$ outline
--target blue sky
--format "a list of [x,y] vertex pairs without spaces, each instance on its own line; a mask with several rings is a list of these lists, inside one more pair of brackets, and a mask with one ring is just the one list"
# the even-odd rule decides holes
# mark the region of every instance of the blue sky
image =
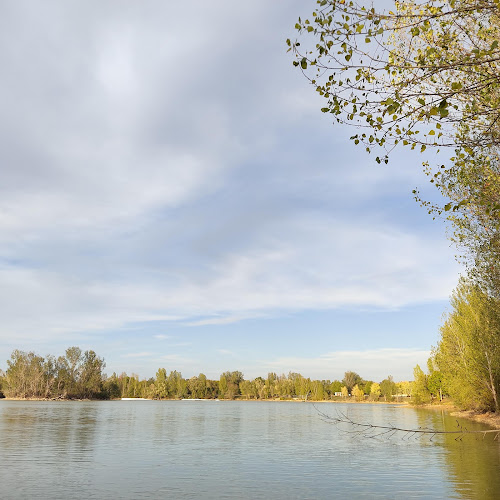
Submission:
[[433,220],[413,201],[411,192],[417,185],[430,197],[435,196],[421,170],[421,155],[397,150],[388,166],[381,166],[347,139],[353,131],[335,125],[319,110],[324,104],[295,68],[284,44],[299,16],[306,17],[315,8],[315,1],[189,2],[48,2],[12,2],[1,7],[0,26],[0,166],[0,307],[0,369],[14,348],[58,355],[71,345],[94,350],[107,361],[107,373],[126,371],[149,377],[160,367],[179,370],[187,377],[203,372],[212,378],[227,370],[242,370],[247,378],[292,370],[316,378],[341,378],[345,370],[355,370],[367,379],[380,380],[391,373],[396,379],[410,379],[415,363],[425,363],[431,344],[436,344],[441,317],[460,272],[442,222]]

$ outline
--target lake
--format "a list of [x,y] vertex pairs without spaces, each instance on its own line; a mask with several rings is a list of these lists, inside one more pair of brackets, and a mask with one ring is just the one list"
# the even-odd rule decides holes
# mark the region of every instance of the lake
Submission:
[[[0,400],[0,499],[161,499],[364,499],[450,498],[479,499],[500,499],[500,445],[491,433],[484,438],[469,435],[457,442],[454,435],[414,438],[402,434],[388,438],[368,438],[323,421],[312,404],[287,402],[163,401],[42,402]],[[439,411],[387,405],[322,403],[316,407],[335,417],[339,411],[358,421],[412,428],[457,429],[457,420]],[[462,421],[469,430],[488,428],[468,421]]]

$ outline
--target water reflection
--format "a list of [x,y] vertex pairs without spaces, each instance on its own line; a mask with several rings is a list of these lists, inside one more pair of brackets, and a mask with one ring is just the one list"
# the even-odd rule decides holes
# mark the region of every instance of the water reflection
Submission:
[[[242,498],[261,499],[325,498],[495,498],[495,492],[500,491],[498,443],[491,440],[486,444],[469,437],[458,443],[448,436],[437,439],[363,439],[358,435],[339,432],[338,427],[324,423],[311,405],[302,403],[242,402],[9,402],[0,402],[0,483],[6,498],[102,498],[125,499],[148,498]],[[320,408],[328,413],[347,412],[353,420],[410,427],[454,428],[455,420],[441,413],[379,405],[341,405],[325,404]]]
[[[461,438],[449,433],[438,439],[436,444],[445,450],[444,456],[449,479],[453,484],[458,495],[465,499],[498,499],[500,495],[500,445],[494,434],[481,435],[465,435]],[[483,430],[487,428],[482,424],[471,421],[453,417],[443,411],[429,411],[419,414],[421,424],[435,428],[440,428],[444,430],[456,430],[462,428],[469,430]]]

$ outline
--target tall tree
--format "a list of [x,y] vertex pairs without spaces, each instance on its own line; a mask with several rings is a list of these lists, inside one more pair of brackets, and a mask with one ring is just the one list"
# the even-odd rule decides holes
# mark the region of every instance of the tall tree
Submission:
[[165,368],[159,368],[156,374],[156,378],[154,384],[154,397],[160,399],[164,399],[168,397],[168,393],[167,374]]
[[80,376],[78,385],[79,389],[79,396],[85,398],[93,398],[98,396],[102,389],[103,374],[103,370],[105,366],[105,362],[103,358],[101,358],[92,350],[86,350],[83,355],[80,370]]
[[342,382],[350,393],[351,393],[354,386],[361,383],[362,379],[360,375],[355,372],[351,371],[347,371],[344,375]]
[[478,286],[462,279],[451,299],[452,310],[441,328],[441,338],[434,352],[434,360],[442,373],[448,391],[454,400],[461,406],[468,409],[500,411],[500,301],[487,295]]
[[11,355],[11,359],[7,361],[8,368],[6,372],[6,392],[8,396],[27,398],[35,398],[46,397],[46,377],[43,357],[37,355],[33,352],[26,352],[15,349]]
[[427,376],[418,364],[414,369],[414,380],[412,394],[412,399],[415,404],[420,404],[427,403],[431,400],[431,395],[428,386],[428,378]]
[[385,400],[387,401],[387,400],[391,401],[393,398],[394,394],[396,394],[396,385],[392,376],[390,375],[380,383],[380,388],[382,396],[384,396]]

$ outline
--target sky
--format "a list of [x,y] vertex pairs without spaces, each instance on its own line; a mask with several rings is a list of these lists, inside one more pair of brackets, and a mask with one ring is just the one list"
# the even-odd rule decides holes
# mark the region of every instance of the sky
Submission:
[[0,370],[14,349],[61,356],[70,345],[92,350],[106,359],[106,373],[125,372],[151,378],[160,367],[181,372],[185,378],[203,372],[211,379],[228,370],[241,370],[246,378],[295,371],[314,378],[341,379],[346,369],[358,372],[363,378],[379,381],[391,373],[397,381],[411,379],[415,364],[425,364],[431,347],[439,340],[439,327],[461,270],[442,221],[434,221],[411,197],[416,186],[428,197],[436,197],[421,169],[421,154],[396,150],[389,164],[382,166],[348,139],[354,130],[334,124],[320,109],[324,102],[293,65],[284,40],[296,37],[293,27],[299,16],[306,17],[316,8],[314,0],[232,2],[225,0],[180,2],[148,1],[69,2],[20,0],[1,4],[0,28]]

